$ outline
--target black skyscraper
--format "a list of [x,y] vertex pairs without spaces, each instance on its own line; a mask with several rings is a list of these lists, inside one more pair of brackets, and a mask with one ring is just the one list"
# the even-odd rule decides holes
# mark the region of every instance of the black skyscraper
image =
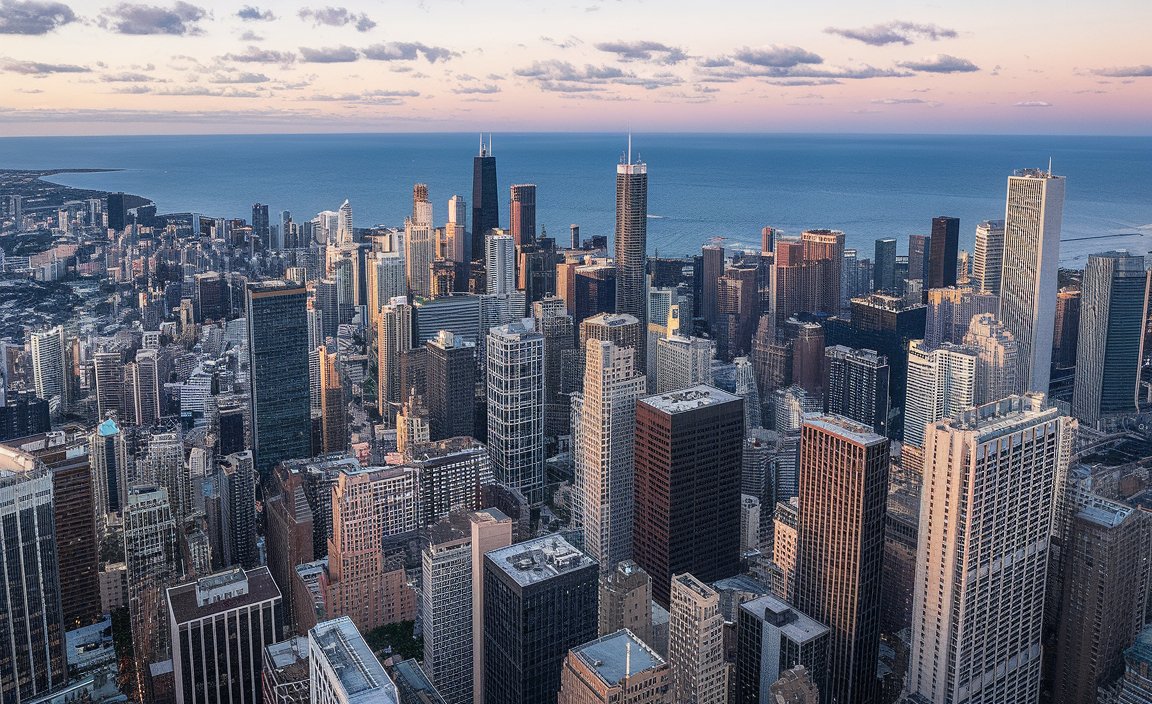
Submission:
[[479,155],[474,158],[472,205],[472,243],[471,256],[473,260],[483,260],[485,249],[485,237],[489,231],[499,227],[499,214],[496,167],[496,161],[491,152],[491,136],[487,147],[481,142]]
[[874,291],[896,292],[896,240],[892,238],[885,238],[875,240],[874,269]]
[[269,206],[265,204],[255,203],[252,207],[252,233],[254,237],[259,239],[264,249],[271,249],[271,234],[269,218]]
[[941,288],[956,285],[959,226],[959,218],[939,216],[933,219],[930,246],[929,280],[926,288]]

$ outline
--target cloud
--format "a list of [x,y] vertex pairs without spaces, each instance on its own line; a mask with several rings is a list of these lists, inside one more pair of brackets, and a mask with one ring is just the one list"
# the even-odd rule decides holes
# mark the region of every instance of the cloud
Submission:
[[354,93],[330,94],[315,94],[298,98],[307,101],[364,103],[385,106],[396,105],[401,105],[406,102],[403,98],[420,97],[420,92],[413,90],[396,90],[378,89]]
[[935,73],[975,72],[980,70],[978,66],[966,59],[956,57],[945,54],[938,54],[918,61],[900,62],[899,66],[916,71]]
[[755,78],[771,85],[830,85],[839,83],[841,79],[850,80],[859,80],[875,78],[906,77],[916,75],[909,71],[875,67],[868,65],[852,67],[821,67],[809,64],[786,66],[767,66],[733,62],[727,66],[714,60],[715,69],[701,65],[699,80],[706,83],[727,83],[749,78]]
[[928,104],[931,102],[917,98],[886,98],[884,99],[875,99],[869,102],[874,104],[891,105],[918,104]]
[[648,76],[641,76],[613,66],[597,66],[588,64],[581,68],[570,63],[557,60],[535,61],[531,66],[515,70],[515,75],[533,80],[542,91],[564,93],[585,93],[601,91],[610,85],[638,86],[649,90],[681,84],[685,81],[678,76],[666,72]]
[[1110,77],[1121,77],[1125,78],[1132,77],[1152,77],[1152,65],[1140,65],[1138,66],[1116,67],[1095,70],[1091,72],[1096,75]]
[[252,98],[261,97],[261,93],[255,90],[230,88],[217,88],[195,85],[191,86],[168,88],[152,92],[157,95],[170,96],[222,97],[231,98]]
[[794,87],[834,85],[839,85],[843,82],[834,78],[785,78],[781,79],[765,79],[763,82],[770,85],[785,87]]
[[224,60],[249,63],[272,63],[285,64],[292,63],[296,58],[294,54],[290,53],[264,49],[254,46],[248,46],[244,53],[236,54],[227,54],[222,57]]
[[112,92],[118,94],[147,94],[153,92],[150,86],[136,84],[135,85],[119,86],[113,89]]
[[1023,101],[1015,103],[1012,107],[1031,108],[1042,108],[1053,107],[1052,103],[1045,101],[1035,100],[1033,101]]
[[852,29],[828,27],[824,32],[863,42],[873,46],[881,46],[893,44],[911,45],[915,39],[926,39],[934,41],[946,38],[956,38],[957,31],[945,28],[932,24],[925,24],[897,21],[893,21],[868,27]]
[[22,61],[4,58],[0,58],[0,71],[32,76],[43,76],[51,74],[70,73],[86,73],[91,71],[88,67],[71,64],[53,64],[29,61]]
[[32,0],[0,0],[0,34],[43,35],[59,27],[75,21],[77,16],[68,5],[59,2]]
[[263,41],[264,37],[258,34],[251,30],[247,30],[241,34],[239,38],[242,41]]
[[748,65],[777,68],[788,68],[803,64],[818,64],[823,63],[822,57],[799,47],[791,46],[772,46],[766,48],[754,49],[746,47],[738,50],[733,54],[733,58]]
[[452,90],[457,94],[495,94],[502,90],[497,84],[488,84],[459,86]]
[[561,49],[566,49],[575,47],[584,43],[584,41],[573,35],[569,35],[568,37],[562,40],[558,40],[548,36],[540,36],[541,41]]
[[377,23],[372,20],[364,13],[354,13],[346,8],[329,6],[321,8],[303,8],[299,10],[298,16],[305,21],[312,21],[315,26],[325,25],[339,27],[351,24],[360,32],[366,32],[376,27]]
[[100,81],[115,83],[136,83],[149,82],[153,80],[152,76],[143,73],[133,72],[122,72],[120,73],[106,74],[100,77]]
[[271,80],[268,76],[262,73],[241,72],[233,74],[224,74],[218,73],[209,78],[209,83],[220,84],[250,84],[265,83]]
[[626,41],[604,42],[595,44],[595,48],[604,52],[615,54],[619,60],[626,62],[630,61],[655,62],[661,64],[675,64],[686,60],[687,56],[682,49],[652,41],[635,40],[637,41]]
[[353,62],[358,60],[360,55],[357,50],[347,46],[341,46],[337,47],[321,48],[316,49],[305,47],[301,47],[300,51],[303,62],[311,63],[338,63]]
[[192,35],[201,34],[202,30],[197,23],[207,15],[206,9],[179,0],[170,8],[150,5],[121,3],[104,11],[99,20],[99,24],[121,34],[136,35]]
[[389,42],[372,45],[363,50],[364,57],[371,60],[386,61],[415,60],[421,56],[430,63],[448,59],[458,56],[458,53],[446,48],[426,45],[418,42]]
[[244,5],[237,11],[236,16],[245,21],[271,21],[276,19],[275,14],[270,10],[261,10],[260,8],[249,5]]

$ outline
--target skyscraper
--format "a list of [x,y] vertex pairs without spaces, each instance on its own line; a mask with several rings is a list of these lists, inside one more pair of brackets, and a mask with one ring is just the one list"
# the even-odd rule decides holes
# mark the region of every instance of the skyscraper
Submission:
[[428,539],[421,552],[422,575],[420,608],[424,649],[424,670],[447,704],[472,704],[473,698],[472,521],[467,513],[454,513],[430,528]]
[[814,296],[815,310],[835,315],[840,312],[840,296],[845,236],[842,231],[819,229],[802,232],[801,238],[804,259],[812,264],[813,277],[811,290]]
[[254,450],[256,467],[261,477],[266,477],[277,463],[285,459],[305,457],[311,455],[310,408],[311,401],[308,372],[307,297],[306,289],[281,281],[248,284],[246,318],[248,338],[251,411],[254,429]]
[[668,684],[668,664],[658,653],[629,630],[622,629],[570,650],[564,662],[558,699],[558,704],[642,704],[665,701]]
[[435,339],[427,342],[426,399],[429,416],[430,440],[440,440],[453,437],[474,435],[476,383],[476,347],[462,337],[447,331],[440,331]]
[[[588,340],[596,340],[611,341],[619,347],[634,350],[634,366],[642,372],[644,368],[643,348],[645,340],[645,332],[640,320],[631,314],[611,313],[602,313],[583,320],[579,326],[579,344],[578,351],[582,367],[586,350],[585,346]],[[584,369],[580,369],[581,378]]]
[[573,319],[561,297],[547,297],[532,304],[535,328],[544,336],[545,426],[546,437],[552,437],[567,434],[571,423],[569,387],[574,387],[576,379],[584,370],[576,368],[579,356],[574,346],[574,332]]
[[436,257],[436,232],[431,222],[423,223],[411,217],[405,219],[404,250],[405,273],[409,295],[427,298],[433,296],[432,287],[431,267]]
[[977,359],[975,350],[949,344],[933,349],[928,348],[922,340],[909,343],[908,360],[908,390],[905,411],[904,440],[906,444],[921,448],[925,446],[925,430],[939,419],[951,417],[957,413],[973,405]]
[[63,328],[58,326],[48,330],[30,333],[29,337],[32,356],[32,368],[36,395],[42,399],[51,401],[56,396],[60,402],[64,400],[66,363],[65,358],[65,338]]
[[856,350],[839,345],[827,347],[825,352],[827,381],[824,390],[825,408],[827,413],[846,417],[871,427],[876,434],[887,435],[889,402],[888,386],[889,382],[889,370],[886,357],[878,354],[873,350]]
[[471,255],[474,260],[479,259],[485,250],[485,238],[490,231],[499,227],[499,212],[496,161],[491,148],[491,136],[486,147],[481,136],[479,155],[473,159],[472,219],[472,242]]
[[694,280],[694,286],[699,288],[697,299],[700,317],[703,317],[710,330],[715,324],[718,309],[717,304],[717,294],[718,282],[724,271],[725,252],[723,246],[719,244],[710,244],[702,247],[700,262],[701,277],[699,283]]
[[1004,239],[1004,221],[999,220],[982,221],[976,228],[972,279],[974,288],[999,295],[1002,271]]
[[631,314],[641,321],[641,327],[646,329],[646,291],[647,205],[648,185],[647,166],[644,162],[632,160],[630,136],[626,160],[617,165],[616,188],[616,220],[614,240],[617,277],[616,312]]
[[355,241],[352,216],[352,208],[349,201],[346,199],[339,208],[335,241],[336,244],[341,246],[351,244]]
[[1046,405],[1041,394],[1006,399],[962,412],[956,420],[935,422],[927,435],[925,482],[921,509],[913,623],[907,691],[935,704],[963,699],[974,702],[1036,702],[1039,696],[1045,589],[1055,503],[1069,449],[1065,447],[1068,419]]
[[671,580],[669,603],[669,635],[668,654],[672,702],[693,702],[697,704],[725,704],[727,696],[723,635],[724,618],[719,609],[719,596],[716,591],[690,573],[676,574]]
[[169,649],[168,619],[164,599],[165,589],[180,579],[183,574],[177,541],[176,524],[166,491],[163,487],[137,486],[129,492],[124,514],[124,553],[126,558],[130,624],[137,670],[137,689],[142,692],[150,664],[166,659]]
[[956,285],[958,240],[959,234],[959,218],[936,216],[932,221],[928,278],[924,289],[941,288]]
[[445,440],[422,444],[410,451],[407,466],[419,469],[421,523],[427,527],[446,517],[453,511],[474,510],[479,506],[482,487],[492,484],[491,465],[486,446],[468,437],[455,437]]
[[483,556],[484,704],[546,704],[557,701],[563,660],[570,649],[597,638],[597,563],[555,534],[490,551]]
[[106,418],[109,413],[122,414],[123,394],[123,360],[120,352],[110,351],[95,352],[92,356],[98,418]]
[[880,642],[881,574],[889,460],[889,441],[865,426],[843,418],[811,415],[805,418],[801,431],[799,478],[799,510],[795,604],[797,609],[829,628],[827,690],[828,701],[870,704],[877,696],[876,666]]
[[676,336],[665,337],[657,341],[657,357],[655,361],[657,371],[655,393],[666,393],[701,384],[712,385],[711,363],[714,353],[714,342],[703,338]]
[[631,557],[633,536],[634,484],[633,442],[635,431],[636,400],[644,394],[646,378],[637,372],[634,365],[635,349],[617,347],[612,341],[587,340],[583,392],[574,395],[572,401],[572,454],[574,462],[574,512],[577,524],[584,527],[584,547],[587,554],[598,562],[604,574],[613,571],[617,563]]
[[768,689],[788,670],[799,665],[804,667],[815,682],[822,682],[825,672],[829,629],[806,615],[799,612],[787,602],[771,595],[766,595],[740,604],[737,614],[737,646],[735,680],[736,704],[776,704]]
[[485,591],[485,553],[512,545],[513,520],[499,510],[490,508],[470,514],[471,530],[471,583],[472,587],[471,608],[473,642],[472,657],[473,704],[485,704],[485,611],[484,603]]
[[536,241],[536,193],[537,189],[535,184],[518,184],[510,186],[510,219],[509,232],[516,246],[532,243]]
[[471,243],[467,231],[467,206],[464,198],[459,195],[454,195],[449,199],[448,208],[448,219],[445,229],[446,250],[444,254],[446,258],[458,264],[463,264],[469,261]]
[[396,297],[381,309],[378,321],[376,340],[377,344],[378,366],[377,402],[380,415],[387,419],[394,417],[396,407],[402,402],[404,395],[400,381],[400,365],[401,355],[411,349],[413,344],[413,307],[409,305],[407,297]]
[[690,572],[709,582],[739,573],[741,452],[744,433],[743,399],[710,386],[698,385],[660,395],[646,397],[637,402],[635,445],[635,500],[633,560],[652,576],[653,596],[658,603],[667,604],[672,575]]
[[1083,278],[1074,393],[1072,400],[1072,415],[1089,427],[1094,427],[1103,420],[1136,413],[1149,289],[1149,274],[1146,270],[1144,258],[1121,252],[1110,252],[1089,256]]
[[986,291],[981,291],[968,286],[952,286],[944,288],[934,288],[927,291],[925,296],[927,303],[924,339],[927,346],[936,347],[946,342],[960,344],[967,333],[972,317],[984,313],[995,313],[999,304],[998,297]]
[[225,559],[221,561],[225,566],[238,565],[246,569],[254,569],[258,563],[255,482],[252,452],[243,451],[222,457],[217,473],[217,478],[221,485],[227,517]]
[[544,467],[544,337],[533,330],[532,321],[528,320],[492,328],[487,338],[487,394],[488,442],[494,476],[498,482],[506,484],[522,492],[532,504],[544,501],[545,480]]
[[1077,288],[1066,287],[1059,290],[1057,294],[1056,309],[1053,340],[1053,366],[1059,369],[1066,369],[1075,366],[1078,349],[1078,340],[1080,321],[1082,291]]
[[321,443],[323,452],[334,452],[343,451],[348,446],[348,416],[340,372],[337,363],[337,356],[328,352],[326,346],[321,346],[317,349],[319,368],[321,416]]
[[908,280],[918,280],[923,284],[927,282],[929,269],[930,241],[930,235],[909,235],[908,254]]
[[601,635],[608,635],[625,627],[644,642],[651,644],[653,639],[653,628],[651,579],[646,572],[631,560],[623,560],[610,572],[601,575],[599,590],[599,631]]
[[508,294],[515,290],[516,286],[515,265],[515,244],[512,235],[501,232],[489,234],[486,238],[485,244],[486,292],[490,294]]
[[124,436],[114,419],[105,419],[90,436],[89,443],[93,477],[95,516],[98,529],[102,535],[107,521],[106,514],[121,512],[126,502],[129,473],[127,448]]
[[973,349],[977,355],[974,384],[973,405],[979,406],[1013,395],[1017,388],[1015,375],[1017,370],[1016,358],[1018,351],[1012,334],[998,322],[993,314],[985,313],[973,317],[968,332],[963,341],[965,346]]
[[228,701],[234,704],[260,704],[263,700],[261,673],[264,647],[282,640],[283,634],[282,597],[266,566],[245,571],[242,567],[234,567],[167,590],[167,609],[172,640],[172,665],[176,681],[176,703],[181,704],[216,701]]
[[272,249],[271,230],[269,218],[269,206],[265,204],[255,203],[252,207],[252,236],[260,241],[265,249]]
[[53,509],[53,478],[34,457],[20,450],[0,446],[0,557],[7,566],[0,576],[0,586],[4,595],[6,617],[0,620],[0,635],[4,656],[0,658],[0,700],[15,702],[30,700],[67,682],[65,647],[60,598],[60,567],[54,558],[57,549]]
[[1065,179],[1048,171],[1032,169],[1019,171],[1008,179],[1000,300],[999,319],[1015,337],[1019,349],[1017,381],[1025,392],[1048,393],[1059,262],[1060,238],[1063,210]]
[[400,704],[399,694],[388,674],[351,619],[339,617],[315,625],[308,633],[309,647],[309,686],[312,704]]
[[895,293],[896,289],[896,249],[897,241],[893,238],[884,238],[875,240],[874,267],[874,290]]

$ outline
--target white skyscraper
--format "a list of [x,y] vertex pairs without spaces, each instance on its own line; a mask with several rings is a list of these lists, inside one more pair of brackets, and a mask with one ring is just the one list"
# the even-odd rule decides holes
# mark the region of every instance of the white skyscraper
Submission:
[[976,229],[972,278],[973,289],[999,294],[1001,281],[1004,240],[1004,221],[996,220],[981,222]]
[[515,290],[515,245],[512,235],[501,232],[497,234],[491,234],[486,237],[485,242],[486,292],[490,294],[507,294]]
[[436,233],[431,223],[426,224],[420,223],[411,218],[406,218],[404,237],[404,257],[407,286],[411,295],[429,298],[432,294],[430,266],[435,259]]
[[1046,406],[1042,395],[1013,397],[962,412],[956,419],[934,422],[927,435],[925,479],[921,501],[910,657],[907,691],[932,704],[956,702],[1033,704],[1039,700],[1042,626],[1051,535],[1067,452],[1069,418]]
[[349,200],[345,200],[338,210],[338,220],[336,236],[336,243],[339,245],[346,245],[355,242],[353,226],[352,209]]
[[397,704],[400,700],[398,691],[384,668],[351,619],[343,616],[316,624],[309,632],[309,684],[311,704],[366,704],[370,702],[382,704]]
[[589,339],[586,343],[586,357],[583,392],[572,396],[572,453],[574,461],[574,489],[575,513],[579,524],[584,527],[585,552],[599,562],[602,573],[610,573],[620,561],[630,558],[633,532],[633,511],[634,445],[636,401],[645,393],[646,378],[635,370],[635,351],[631,348],[621,348],[609,341]]
[[30,334],[34,382],[37,397],[47,400],[57,397],[63,400],[65,385],[65,340],[63,328],[59,326],[51,329]]
[[472,520],[468,514],[454,513],[430,528],[428,541],[422,551],[421,613],[424,647],[424,670],[446,702],[473,702],[473,697]]
[[445,228],[446,250],[444,254],[445,258],[455,262],[461,263],[469,261],[467,249],[470,245],[469,239],[467,235],[467,207],[465,199],[459,195],[453,195],[448,201],[448,220]]
[[1019,349],[1017,381],[1025,392],[1048,393],[1058,277],[1060,241],[1065,185],[1064,177],[1052,175],[1050,171],[1032,169],[1019,171],[1008,179],[1001,281],[999,319],[1015,337]]
[[377,395],[378,409],[383,417],[390,418],[394,415],[396,406],[403,400],[403,391],[400,387],[400,378],[399,367],[401,354],[412,349],[413,329],[413,310],[406,297],[395,297],[380,310],[377,329],[378,375]]
[[700,384],[712,385],[711,362],[716,347],[713,341],[701,338],[675,335],[657,341],[657,362],[656,393],[660,394]]
[[998,322],[994,314],[987,313],[973,316],[968,332],[964,339],[964,345],[974,349],[977,356],[973,404],[978,406],[1005,398],[1014,394],[1017,387],[1016,377],[1018,352],[1014,337],[1005,327]]
[[724,618],[719,609],[719,594],[689,573],[673,576],[669,601],[670,607],[668,656],[672,696],[670,701],[697,704],[724,704],[727,700],[726,673],[724,657],[723,630]]
[[924,447],[925,429],[932,423],[942,418],[948,418],[973,405],[974,390],[977,356],[973,350],[945,343],[940,347],[929,350],[922,340],[914,340],[909,344],[904,436],[904,443],[918,447]]
[[488,443],[493,472],[497,481],[518,489],[532,503],[543,501],[545,480],[544,471],[544,337],[536,332],[531,319],[492,328],[488,333],[486,346]]

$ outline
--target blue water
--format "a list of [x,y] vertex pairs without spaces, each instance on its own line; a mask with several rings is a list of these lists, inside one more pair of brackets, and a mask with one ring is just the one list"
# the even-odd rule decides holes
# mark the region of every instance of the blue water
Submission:
[[[895,237],[906,243],[907,234],[926,233],[935,214],[961,217],[962,247],[970,248],[977,222],[1003,216],[1006,177],[1015,168],[1045,166],[1052,156],[1055,172],[1068,176],[1062,254],[1066,263],[1080,262],[1087,253],[1122,247],[1143,255],[1152,249],[1152,138],[984,136],[857,136],[657,134],[634,136],[634,149],[649,164],[649,250],[667,256],[694,252],[712,236],[725,237],[730,246],[758,244],[760,227],[770,224],[792,234],[817,226],[845,230],[848,244],[870,257],[875,238]],[[475,134],[350,134],[344,135],[169,136],[0,139],[0,168],[120,168],[114,173],[60,175],[55,180],[72,186],[132,192],[155,199],[161,212],[193,211],[221,217],[250,217],[252,202],[269,203],[273,212],[288,208],[299,221],[351,199],[356,226],[400,225],[410,209],[412,183],[428,183],[438,224],[445,220],[447,199],[456,192],[470,199],[472,158],[478,148]],[[625,141],[619,134],[497,134],[494,139],[501,194],[513,183],[538,183],[538,222],[566,245],[569,223],[580,223],[583,236],[611,233],[614,220],[614,171]],[[501,221],[507,224],[507,204],[502,202]]]

